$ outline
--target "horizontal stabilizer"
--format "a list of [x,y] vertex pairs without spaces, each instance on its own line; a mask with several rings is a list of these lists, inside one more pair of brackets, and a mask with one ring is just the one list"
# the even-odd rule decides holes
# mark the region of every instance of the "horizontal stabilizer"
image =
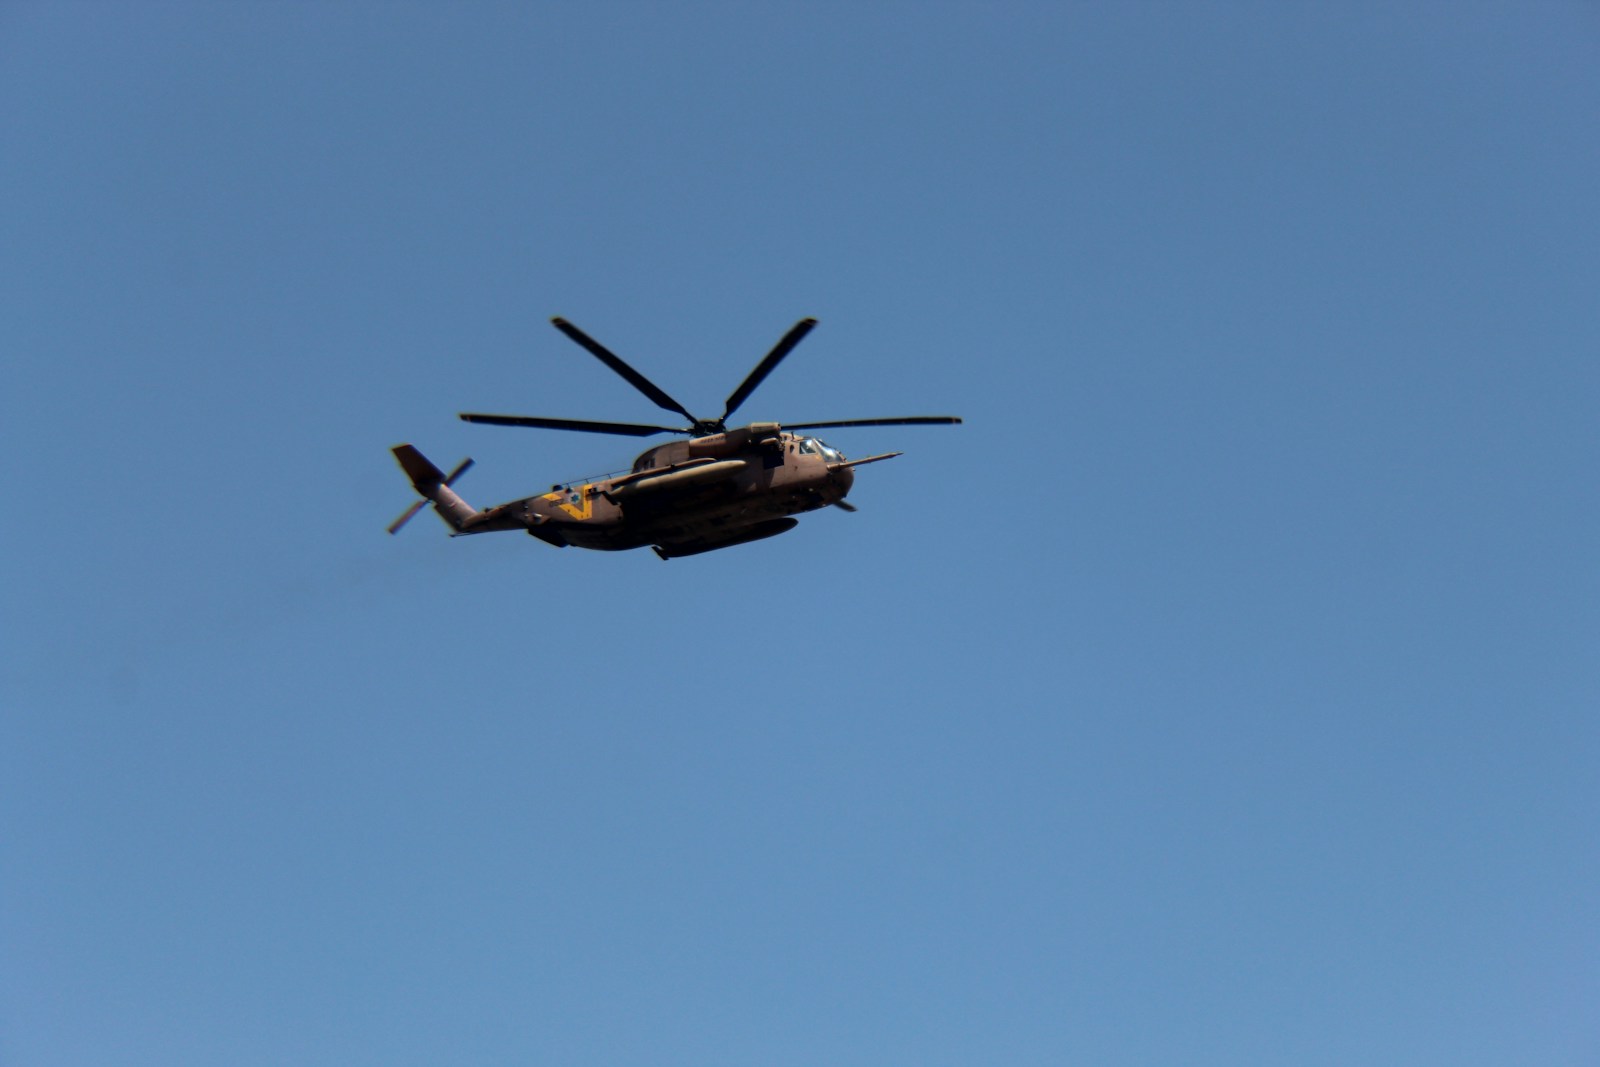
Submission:
[[436,466],[414,447],[408,443],[394,447],[393,452],[400,464],[415,486],[420,486],[444,482],[446,476]]

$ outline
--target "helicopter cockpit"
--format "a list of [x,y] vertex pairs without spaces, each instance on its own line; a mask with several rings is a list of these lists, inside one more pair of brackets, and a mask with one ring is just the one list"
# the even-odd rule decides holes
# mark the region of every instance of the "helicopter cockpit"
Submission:
[[840,451],[813,437],[801,438],[798,447],[799,454],[819,455],[829,464],[841,463],[845,461],[845,457]]

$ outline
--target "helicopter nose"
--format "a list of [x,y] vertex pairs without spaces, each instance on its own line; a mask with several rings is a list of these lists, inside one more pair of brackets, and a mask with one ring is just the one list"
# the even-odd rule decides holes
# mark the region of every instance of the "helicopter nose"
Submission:
[[830,480],[841,498],[848,494],[853,485],[854,473],[850,467],[840,467],[830,473]]

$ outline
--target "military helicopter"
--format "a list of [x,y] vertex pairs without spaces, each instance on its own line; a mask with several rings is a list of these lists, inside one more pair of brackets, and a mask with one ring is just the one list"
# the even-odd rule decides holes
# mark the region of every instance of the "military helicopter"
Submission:
[[799,525],[793,515],[830,506],[856,511],[845,499],[852,486],[855,468],[899,456],[898,451],[852,460],[814,436],[797,432],[833,427],[960,424],[954,416],[923,416],[798,423],[757,422],[729,430],[725,422],[818,323],[813,317],[798,321],[728,397],[722,417],[702,420],[613,353],[564,318],[555,317],[552,324],[663,409],[683,415],[690,425],[681,427],[462,412],[460,419],[473,423],[644,437],[664,432],[688,436],[641,453],[629,471],[553,485],[550,492],[476,510],[451,488],[473,463],[469,457],[446,475],[411,444],[395,445],[392,452],[422,498],[387,528],[393,535],[430,501],[455,536],[500,531],[522,531],[551,545],[623,551],[649,545],[662,560],[693,555],[776,536]]

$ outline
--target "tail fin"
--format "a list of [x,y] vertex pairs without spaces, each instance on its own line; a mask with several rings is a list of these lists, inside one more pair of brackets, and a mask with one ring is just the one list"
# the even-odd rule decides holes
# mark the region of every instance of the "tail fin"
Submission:
[[459,532],[472,520],[481,514],[453,491],[449,486],[472,466],[472,459],[466,459],[447,475],[443,473],[419,451],[409,444],[401,444],[391,450],[415,488],[425,499],[416,503],[387,528],[390,534],[395,534],[430,500],[434,505],[434,509],[453,530]]

